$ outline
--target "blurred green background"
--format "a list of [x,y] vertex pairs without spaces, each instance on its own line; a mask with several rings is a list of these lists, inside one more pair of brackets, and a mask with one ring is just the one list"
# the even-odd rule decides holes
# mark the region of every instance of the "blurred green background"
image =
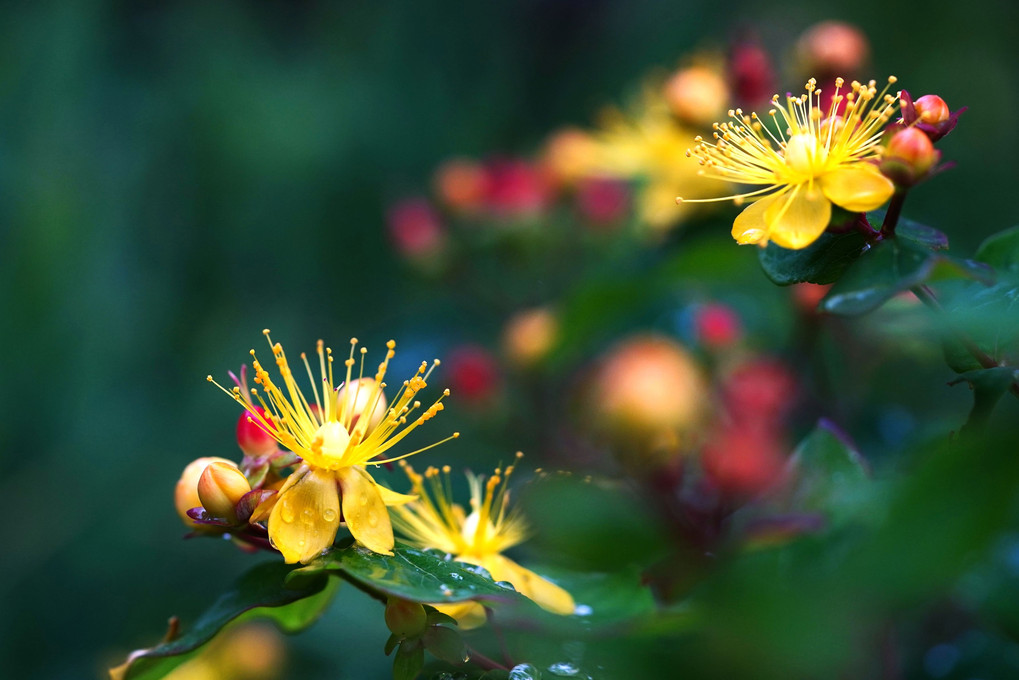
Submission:
[[[949,233],[955,248],[968,253],[986,234],[1017,222],[1014,204],[1019,70],[1019,6],[1005,0],[977,0],[961,4],[786,2],[766,12],[752,3],[544,0],[492,3],[432,2],[81,2],[10,2],[0,7],[0,323],[3,333],[0,439],[5,473],[0,488],[7,515],[0,567],[0,667],[6,677],[80,678],[96,674],[131,648],[154,643],[169,614],[195,615],[252,560],[217,541],[180,541],[184,531],[172,508],[172,487],[185,463],[203,454],[237,457],[232,431],[237,409],[204,381],[238,367],[267,326],[286,347],[311,349],[319,336],[339,347],[353,334],[377,351],[389,336],[401,340],[398,372],[483,332],[438,308],[392,254],[383,229],[384,206],[399,195],[426,189],[432,167],[449,155],[531,151],[550,130],[566,123],[589,124],[600,107],[618,100],[652,67],[669,66],[696,46],[721,46],[738,31],[752,30],[779,56],[807,25],[834,17],[859,24],[872,40],[875,78],[893,72],[914,95],[937,92],[953,107],[971,107],[942,149],[960,168],[919,188],[906,212]],[[386,671],[379,611],[362,620],[359,597],[348,591],[319,626],[293,642],[293,655],[306,660],[306,677],[367,678]],[[470,460],[472,432],[446,448],[450,459]],[[455,414],[432,428],[438,437],[459,426]],[[339,640],[357,653],[331,654]],[[522,444],[506,440],[499,450],[508,454]]]

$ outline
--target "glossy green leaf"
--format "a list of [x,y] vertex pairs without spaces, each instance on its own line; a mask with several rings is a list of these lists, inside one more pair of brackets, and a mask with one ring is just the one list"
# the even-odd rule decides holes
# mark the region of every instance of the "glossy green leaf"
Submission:
[[520,601],[524,597],[512,590],[498,585],[472,565],[446,560],[441,553],[420,550],[397,543],[391,556],[377,554],[357,545],[333,549],[304,568],[294,572],[294,577],[300,578],[324,572],[334,573],[372,591],[417,602],[438,603],[478,600],[494,602]]
[[1015,226],[988,237],[979,247],[976,254],[976,259],[986,263],[1001,271],[1014,276],[1019,275],[1019,226]]
[[241,577],[232,589],[221,596],[184,634],[150,649],[133,652],[127,663],[110,673],[115,680],[157,680],[199,653],[202,647],[229,623],[240,620],[269,619],[287,633],[297,632],[312,624],[322,613],[330,602],[338,585],[336,580],[323,577],[302,580],[299,587],[288,587],[283,583],[294,567],[278,562],[270,562],[256,566]]
[[895,230],[896,236],[900,239],[906,239],[929,250],[948,250],[949,242],[947,235],[936,229],[904,218],[900,218]]
[[867,509],[872,493],[872,483],[867,462],[836,426],[827,420],[821,420],[815,429],[797,448],[790,461],[790,466],[796,477],[792,504],[797,511],[814,511],[822,513],[831,521],[837,522]]
[[838,280],[852,263],[865,251],[866,241],[862,234],[854,231],[842,234],[825,233],[809,247],[799,250],[784,249],[770,242],[765,248],[758,250],[759,261],[767,277],[778,285],[787,285],[804,282],[827,284]]
[[857,261],[833,287],[821,303],[821,308],[830,313],[845,315],[857,315],[876,309],[892,297],[915,286],[931,281],[952,278],[971,278],[987,283],[993,282],[993,271],[978,262],[950,257],[930,250],[906,239],[889,239],[875,245]]

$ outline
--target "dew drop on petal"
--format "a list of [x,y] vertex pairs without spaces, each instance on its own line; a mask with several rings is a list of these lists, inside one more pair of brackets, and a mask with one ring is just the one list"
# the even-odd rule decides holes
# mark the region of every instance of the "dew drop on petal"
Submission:
[[282,504],[281,513],[281,517],[284,522],[289,523],[293,522],[296,517],[296,510],[290,502],[285,500]]
[[302,522],[309,525],[314,523],[315,515],[314,509],[307,508],[302,511]]
[[368,515],[368,522],[371,527],[376,527],[379,521],[377,515],[373,513]]
[[325,509],[322,515],[323,519],[327,522],[332,522],[336,520],[337,514],[333,509]]
[[369,501],[367,494],[362,493],[359,498],[360,505],[363,506],[367,506]]
[[514,666],[509,672],[509,680],[540,680],[542,676],[540,671],[535,666],[525,663]]

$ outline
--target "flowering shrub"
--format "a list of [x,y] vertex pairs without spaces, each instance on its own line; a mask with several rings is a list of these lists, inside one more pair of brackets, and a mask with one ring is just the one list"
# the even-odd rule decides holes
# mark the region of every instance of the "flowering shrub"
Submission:
[[[1001,548],[1013,523],[1019,470],[1010,395],[1018,397],[1019,227],[992,234],[971,257],[952,252],[944,232],[904,217],[914,186],[947,179],[939,142],[964,120],[938,95],[913,96],[896,81],[856,80],[869,52],[861,32],[829,21],[808,31],[797,44],[798,65],[816,70],[802,95],[773,96],[768,114],[753,112],[777,72],[759,44],[739,41],[726,56],[695,54],[673,73],[646,79],[634,104],[605,111],[596,127],[558,130],[536,154],[445,161],[434,174],[434,197],[400,200],[386,212],[391,243],[421,287],[443,301],[445,314],[470,320],[448,335],[445,362],[424,363],[403,383],[386,383],[395,342],[374,371],[354,339],[341,369],[323,342],[297,372],[280,344],[268,341],[276,368],[269,372],[251,352],[255,388],[243,370],[226,393],[243,409],[235,431],[242,458],[204,457],[185,465],[174,501],[190,537],[226,537],[241,550],[272,554],[184,633],[174,623],[162,644],[134,652],[110,674],[117,679],[164,677],[240,617],[268,617],[289,633],[313,624],[345,580],[374,599],[391,635],[373,650],[393,656],[393,677],[411,678],[892,677],[946,666],[932,656],[945,626],[983,636],[978,651],[957,645],[955,664],[979,666],[981,650],[1009,650],[1016,628],[1014,548]],[[435,444],[410,445],[415,429],[447,408],[481,440],[525,441],[534,451],[489,466],[480,446],[464,487],[445,458],[459,432]],[[418,399],[436,372],[451,386],[427,406]],[[923,392],[960,392],[972,390],[968,407]],[[736,215],[721,209],[730,199],[744,205]],[[397,461],[406,476],[383,477]]]

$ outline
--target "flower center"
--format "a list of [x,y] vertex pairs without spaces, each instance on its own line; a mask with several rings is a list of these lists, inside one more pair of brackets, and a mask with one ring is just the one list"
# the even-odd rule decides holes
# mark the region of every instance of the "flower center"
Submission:
[[350,442],[350,436],[342,423],[331,421],[320,426],[313,437],[311,448],[312,455],[309,461],[312,465],[334,469],[341,462]]
[[792,135],[787,142],[785,150],[785,161],[790,170],[796,175],[800,176],[815,177],[820,174],[827,159],[827,150],[823,144],[819,144],[818,138],[809,132]]

